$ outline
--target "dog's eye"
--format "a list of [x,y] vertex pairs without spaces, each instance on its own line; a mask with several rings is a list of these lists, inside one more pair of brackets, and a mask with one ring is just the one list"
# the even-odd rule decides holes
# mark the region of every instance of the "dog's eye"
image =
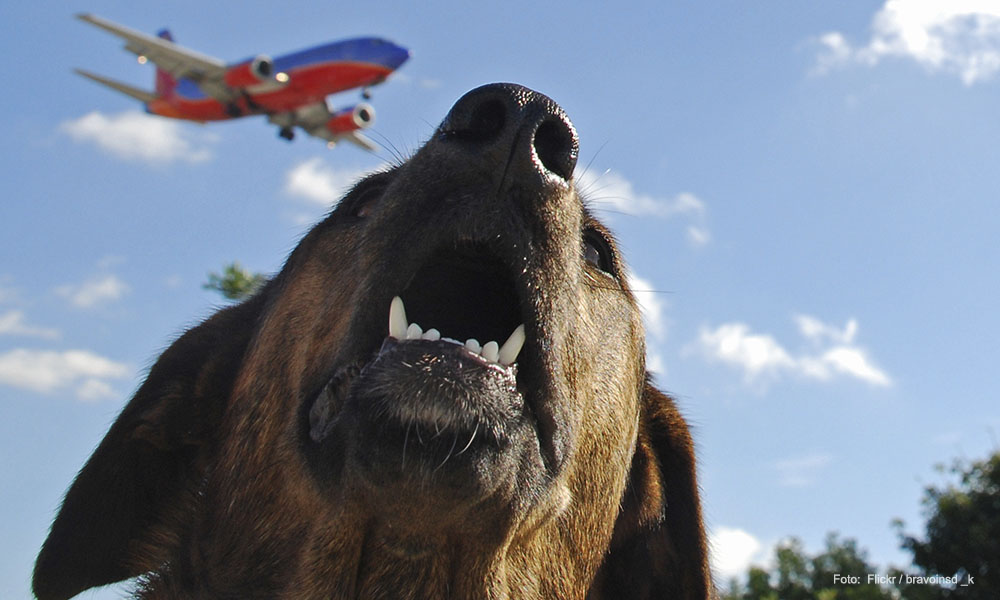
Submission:
[[615,271],[614,264],[614,255],[610,245],[607,239],[597,231],[589,230],[583,234],[583,257],[589,263],[608,274],[614,276]]
[[348,208],[351,215],[357,218],[364,218],[368,217],[375,204],[382,194],[383,188],[380,186],[372,186],[365,190],[354,199],[353,199]]
[[357,219],[363,219],[369,216],[371,212],[382,195],[385,188],[384,185],[371,183],[367,185],[363,184],[357,188],[347,197],[342,202],[338,210]]

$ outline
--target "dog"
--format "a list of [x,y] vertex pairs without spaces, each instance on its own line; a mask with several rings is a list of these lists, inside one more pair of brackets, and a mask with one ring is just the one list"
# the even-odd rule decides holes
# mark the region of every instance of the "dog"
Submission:
[[181,336],[161,355],[66,494],[34,569],[33,591],[40,600],[63,600],[92,587],[135,577],[137,599],[347,599],[703,599],[712,596],[692,442],[688,428],[671,398],[654,388],[645,369],[643,327],[618,248],[609,232],[586,207],[573,184],[579,139],[565,111],[544,95],[510,83],[475,88],[457,102],[428,142],[407,161],[362,179],[294,249],[282,270],[249,300],[222,310]]

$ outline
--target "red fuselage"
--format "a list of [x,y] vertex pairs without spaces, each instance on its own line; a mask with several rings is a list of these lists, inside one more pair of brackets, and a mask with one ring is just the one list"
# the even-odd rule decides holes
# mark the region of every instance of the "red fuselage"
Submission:
[[409,51],[379,38],[360,38],[319,46],[278,58],[273,61],[274,79],[239,89],[231,101],[225,102],[206,94],[196,82],[188,79],[174,81],[169,91],[147,105],[147,112],[163,116],[198,121],[224,120],[246,115],[292,112],[299,108],[323,101],[328,95],[355,88],[371,86],[381,82],[409,57]]

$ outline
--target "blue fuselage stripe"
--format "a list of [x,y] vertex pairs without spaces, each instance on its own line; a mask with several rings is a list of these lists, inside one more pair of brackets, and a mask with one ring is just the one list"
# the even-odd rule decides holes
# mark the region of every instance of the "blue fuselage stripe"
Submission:
[[[341,62],[366,63],[394,70],[407,60],[410,51],[384,39],[373,37],[363,37],[316,46],[276,58],[273,63],[274,72],[288,72],[319,64]],[[194,81],[180,78],[174,91],[177,95],[189,100],[198,100],[208,98]],[[252,59],[246,59],[232,64],[240,64]]]

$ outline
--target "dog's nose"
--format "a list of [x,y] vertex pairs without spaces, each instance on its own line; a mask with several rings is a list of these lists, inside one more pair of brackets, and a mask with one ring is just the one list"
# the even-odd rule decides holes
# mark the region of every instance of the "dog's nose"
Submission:
[[519,85],[501,83],[482,86],[471,91],[458,100],[441,125],[439,132],[441,141],[477,147],[481,156],[492,163],[489,167],[504,168],[503,172],[510,176],[524,175],[521,169],[527,169],[543,174],[551,174],[567,182],[572,178],[578,155],[578,138],[573,124],[560,106],[544,95]]

